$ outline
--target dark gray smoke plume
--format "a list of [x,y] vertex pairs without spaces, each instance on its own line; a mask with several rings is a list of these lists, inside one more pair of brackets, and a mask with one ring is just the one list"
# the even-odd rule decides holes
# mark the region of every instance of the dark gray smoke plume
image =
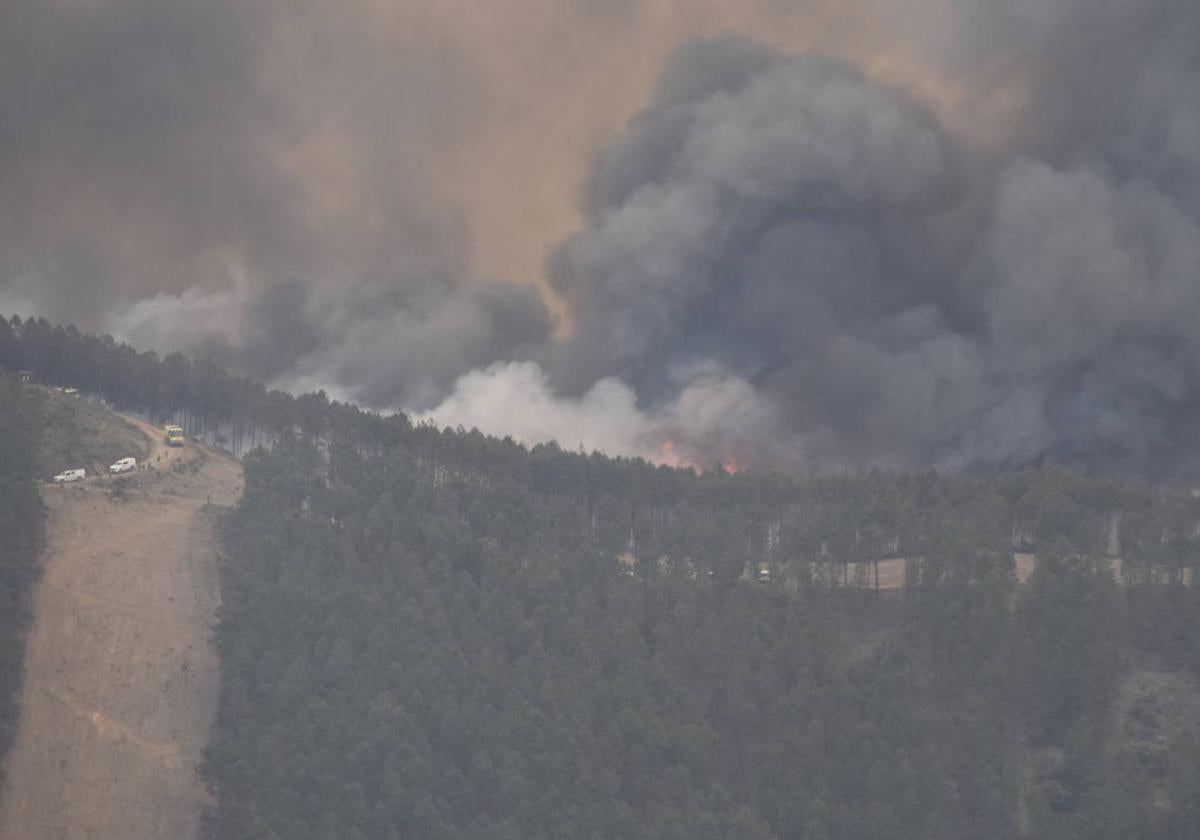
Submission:
[[[748,382],[802,444],[792,449],[799,463],[937,465],[1029,461],[1045,456],[1158,471],[1194,461],[1200,370],[1200,227],[1196,221],[1200,167],[1200,5],[1162,2],[1147,4],[1048,3],[1043,28],[1020,48],[1034,75],[1016,146],[1000,161],[963,147],[919,104],[836,60],[789,57],[734,37],[687,45],[667,67],[650,104],[598,158],[587,195],[587,226],[552,257],[552,281],[578,319],[577,335],[550,367],[557,385],[576,393],[604,375],[628,381],[651,410],[679,394],[681,372],[702,362]],[[767,445],[704,441],[742,460],[763,462]]]
[[[13,0],[0,13],[0,308],[69,318],[161,350],[182,346],[288,387],[320,387],[377,406],[409,406],[443,422],[704,466],[728,460],[757,466],[938,466],[1066,460],[1160,475],[1200,471],[1200,159],[1200,4],[1178,0],[921,0],[930,26],[888,25],[944,82],[904,88],[884,63],[856,66],[855,56],[800,56],[738,36],[684,42],[668,63],[644,108],[598,152],[582,195],[583,225],[548,257],[548,278],[568,323],[561,342],[534,286],[477,282],[470,267],[471,234],[440,181],[489,111],[488,81],[470,53],[401,25],[349,30],[369,3],[343,18],[307,1],[295,17],[274,4],[47,3]],[[637,26],[643,11],[631,1],[608,26]],[[864,17],[887,4],[846,3]],[[830,14],[833,5],[811,0],[813,15]]]
[[[927,418],[961,415],[980,375],[977,349],[949,330],[935,302],[936,291],[914,256],[933,216],[951,205],[959,178],[956,150],[930,113],[907,97],[869,82],[855,69],[832,59],[790,58],[742,40],[731,38],[685,46],[666,69],[650,106],[600,158],[588,192],[588,227],[554,255],[552,281],[578,316],[577,335],[551,369],[566,388],[579,388],[601,376],[618,375],[651,401],[671,398],[687,368],[716,364],[752,384],[778,407],[786,427],[803,432],[808,453],[929,458],[941,435],[926,426]],[[749,450],[720,453],[744,460],[756,458],[756,442],[746,440]]]

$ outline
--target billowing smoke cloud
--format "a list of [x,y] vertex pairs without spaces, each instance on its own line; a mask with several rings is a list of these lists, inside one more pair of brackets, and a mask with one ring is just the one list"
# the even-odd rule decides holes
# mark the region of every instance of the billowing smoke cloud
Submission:
[[[669,441],[681,462],[821,467],[879,464],[940,467],[1062,459],[1162,474],[1200,469],[1200,348],[1191,328],[1200,308],[1200,5],[1190,2],[915,0],[907,17],[880,0],[786,4],[532,3],[554,24],[535,30],[490,11],[455,30],[457,16],[355,1],[333,16],[322,4],[210,4],[194,9],[129,0],[90,4],[11,2],[0,12],[0,305],[80,322],[159,349],[187,348],[287,387],[317,387],[379,407],[407,407],[442,422],[658,458]],[[581,193],[577,233],[558,234],[574,218],[553,201],[537,206],[527,196],[569,190],[558,182],[649,73],[621,45],[656,57],[671,39],[679,43],[640,111],[598,150]],[[554,232],[544,295],[533,277],[507,271],[530,251],[525,229]],[[533,50],[491,45],[505,31]],[[514,281],[490,283],[489,257]],[[723,27],[768,38],[711,35]]]
[[[951,136],[927,108],[836,60],[791,57],[742,39],[728,38],[685,45],[666,68],[648,107],[599,155],[587,193],[585,228],[555,252],[551,282],[577,316],[577,333],[551,365],[554,385],[574,394],[599,377],[619,376],[649,405],[668,404],[677,388],[669,373],[685,365],[711,363],[750,383],[803,443],[796,460],[817,465],[1023,463],[1047,456],[1152,471],[1195,469],[1200,350],[1192,325],[1200,311],[1200,226],[1197,221],[1197,80],[1200,6],[1162,2],[1148,5],[1051,3],[1035,39],[1021,45],[1033,91],[1013,146],[999,159]],[[1101,54],[1112,89],[1096,88],[1092,67]],[[1072,33],[1090,48],[1059,53],[1055,47]],[[1127,32],[1137,33],[1138,52],[1122,44]]]
[[[991,172],[952,142],[934,118],[901,94],[881,87],[836,61],[789,58],[745,41],[729,39],[686,46],[666,70],[651,104],[599,158],[588,192],[587,227],[554,254],[552,280],[578,317],[577,334],[552,365],[557,386],[575,394],[599,377],[620,376],[651,406],[671,405],[680,385],[669,373],[691,363],[716,362],[755,387],[806,445],[793,450],[799,463],[941,465],[1028,461],[1044,456],[1107,462],[1155,472],[1195,468],[1197,346],[1191,326],[1200,310],[1200,233],[1196,222],[1197,122],[1195,38],[1200,13],[1190,6],[1159,4],[1141,8],[1050,8],[1039,40],[1021,46],[1034,68],[1051,76],[1035,90],[1020,143]],[[1097,96],[1090,60],[1103,52],[1113,95]],[[1055,50],[1068,26],[1091,48],[1081,54]],[[1138,33],[1139,54],[1120,47],[1126,32]]]
[[589,187],[588,228],[568,241],[552,258],[552,283],[579,318],[576,335],[552,367],[557,381],[570,390],[603,376],[617,375],[654,400],[673,385],[669,371],[706,362],[728,367],[776,402],[788,425],[813,438],[817,449],[836,458],[843,443],[867,457],[886,458],[901,446],[918,448],[932,431],[922,427],[932,398],[942,412],[959,411],[960,387],[977,377],[978,360],[967,343],[948,333],[930,288],[907,251],[931,234],[924,227],[956,195],[957,153],[931,114],[907,97],[871,82],[846,64],[830,59],[790,58],[741,39],[727,38],[683,47],[663,74],[651,104],[601,156]]
[[166,350],[183,345],[198,350],[232,367],[296,391],[325,388],[341,399],[420,410],[443,398],[460,375],[499,358],[526,357],[547,341],[553,324],[535,288],[503,283],[464,285],[441,265],[405,266],[399,277],[377,282],[293,276],[248,292],[244,280],[225,291],[204,292],[192,287],[178,295],[159,295],[140,301],[110,318],[110,331],[142,348]]

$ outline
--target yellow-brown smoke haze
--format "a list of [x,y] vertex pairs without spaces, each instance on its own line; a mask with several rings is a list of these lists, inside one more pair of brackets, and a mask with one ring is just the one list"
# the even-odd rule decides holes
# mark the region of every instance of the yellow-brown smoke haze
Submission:
[[[17,148],[8,169],[0,149],[0,176],[8,180],[11,206],[0,206],[0,237],[55,262],[65,242],[87,242],[87,276],[106,276],[107,292],[130,296],[228,286],[231,273],[389,274],[400,251],[424,251],[468,278],[538,284],[545,291],[543,263],[549,250],[579,225],[580,195],[593,154],[645,104],[666,57],[684,41],[727,33],[746,35],[789,51],[846,56],[875,79],[912,91],[977,148],[1001,144],[1020,99],[1019,74],[972,59],[968,79],[954,59],[962,23],[954,0],[465,0],[269,0],[251,5],[217,4],[207,13],[162,10],[138,0],[57,0],[50,6],[15,0],[14,25],[40,29],[46,42],[10,60],[15,73],[28,74],[40,103],[31,108],[28,148]],[[102,327],[69,308],[50,317],[76,317],[85,328]],[[546,293],[563,326],[571,317]]]

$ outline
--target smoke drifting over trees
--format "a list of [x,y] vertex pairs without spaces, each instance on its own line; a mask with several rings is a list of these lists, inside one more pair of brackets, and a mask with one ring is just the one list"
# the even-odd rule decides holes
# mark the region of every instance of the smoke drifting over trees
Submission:
[[[978,462],[1026,462],[1045,456],[1162,472],[1194,457],[1198,351],[1193,324],[1200,311],[1200,239],[1195,188],[1200,159],[1200,111],[1194,95],[1200,63],[1193,50],[1200,14],[1192,5],[1159,3],[1142,6],[1049,4],[1036,37],[1009,44],[1033,74],[1028,105],[1004,154],[978,151],[940,126],[935,113],[836,60],[791,57],[734,37],[686,45],[668,65],[648,106],[599,157],[587,193],[587,226],[554,253],[552,284],[580,317],[576,336],[550,364],[557,383],[570,392],[604,376],[620,376],[653,408],[680,393],[679,369],[703,360],[748,383],[802,445],[786,448],[798,464],[955,466]],[[701,451],[778,463],[779,450],[763,459],[763,440],[704,441]]]
[[[929,2],[921,7],[938,13],[935,39],[896,33],[930,52],[949,92],[938,98],[875,67],[854,47],[811,56],[735,35],[686,41],[673,53],[641,112],[599,149],[582,192],[582,227],[548,255],[549,304],[528,276],[481,283],[469,258],[473,235],[437,179],[489,107],[487,81],[468,57],[397,28],[364,43],[334,28],[324,56],[294,47],[313,29],[329,30],[318,10],[290,30],[269,14],[214,3],[191,13],[119,3],[126,16],[75,13],[56,23],[40,5],[18,2],[1,13],[0,176],[13,185],[0,210],[0,307],[95,322],[145,346],[185,347],[271,380],[504,433],[654,456],[669,439],[686,462],[806,466],[1018,464],[1046,457],[1118,466],[1154,475],[1200,467],[1200,343],[1192,326],[1200,312],[1200,10],[1189,2]],[[309,58],[339,58],[323,90],[301,92],[279,81]],[[188,255],[172,283],[125,280],[141,261],[160,267]],[[110,225],[73,224],[119,193],[139,212],[114,214]],[[1004,119],[970,126],[968,102],[1006,100]],[[638,25],[639,3],[603,26]],[[338,143],[353,145],[356,168],[346,171]],[[48,33],[41,47],[20,46],[27,31]],[[406,58],[389,62],[386,80],[373,71],[392,50]],[[70,131],[106,129],[83,143]],[[583,9],[578,26],[602,26]],[[552,310],[566,318],[556,339]]]

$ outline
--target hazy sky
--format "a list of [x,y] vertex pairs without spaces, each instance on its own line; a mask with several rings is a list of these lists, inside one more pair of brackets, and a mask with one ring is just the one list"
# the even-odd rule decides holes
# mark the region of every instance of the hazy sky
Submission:
[[[308,0],[166,4],[138,0],[9,0],[0,11],[0,115],[0,174],[4,182],[0,235],[6,246],[5,277],[91,274],[89,282],[140,292],[226,286],[231,266],[250,272],[362,272],[386,264],[405,243],[428,247],[431,236],[464,258],[469,276],[538,283],[548,249],[578,225],[580,192],[592,155],[646,102],[665,57],[685,40],[730,32],[747,34],[790,50],[848,55],[878,78],[917,89],[954,120],[967,100],[972,114],[958,123],[969,130],[1004,109],[1002,85],[992,89],[992,102],[963,96],[962,69],[952,47],[959,24],[936,0],[839,0],[500,0],[490,3],[351,0],[336,5]],[[89,320],[67,305],[60,315]]]

